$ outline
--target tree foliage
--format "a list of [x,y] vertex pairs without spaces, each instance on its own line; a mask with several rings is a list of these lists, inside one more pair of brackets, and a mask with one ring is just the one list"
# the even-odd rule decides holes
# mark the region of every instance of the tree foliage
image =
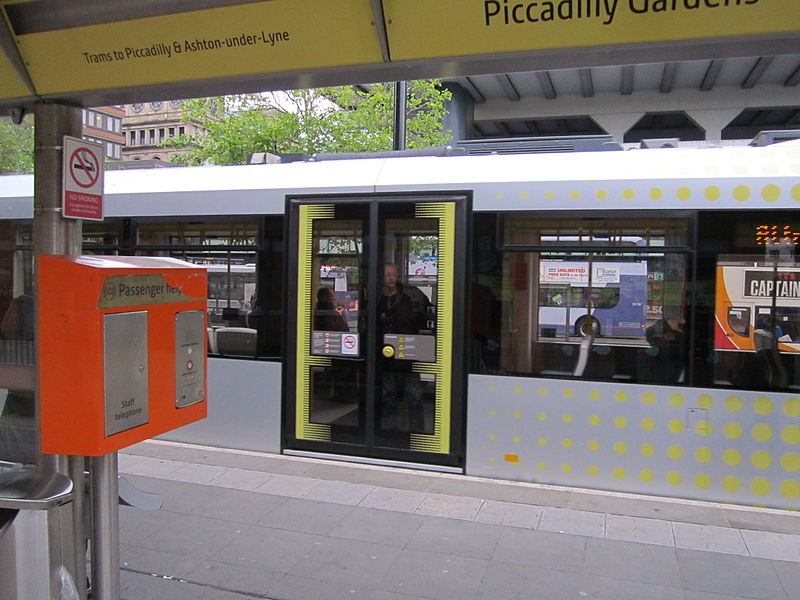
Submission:
[[[367,92],[351,86],[300,90],[277,93],[241,95],[193,100],[183,102],[184,120],[196,122],[201,132],[192,136],[184,135],[163,144],[187,150],[185,154],[177,156],[172,160],[184,164],[245,164],[253,152],[287,153],[362,152],[391,150],[393,137],[394,84],[373,84]],[[411,81],[408,86],[406,148],[434,147],[445,144],[450,138],[449,132],[443,129],[442,121],[446,113],[445,103],[452,95],[435,80]]]
[[0,173],[4,174],[21,173],[32,173],[34,168],[34,145],[33,120],[31,116],[25,118],[21,125],[15,125],[5,120],[0,120]]

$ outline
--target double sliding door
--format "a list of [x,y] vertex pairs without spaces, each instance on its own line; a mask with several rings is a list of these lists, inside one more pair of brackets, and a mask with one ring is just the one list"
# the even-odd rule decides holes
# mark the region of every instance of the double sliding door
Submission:
[[465,237],[467,229],[467,198],[450,196],[428,197],[342,197],[291,198],[288,203],[290,239],[288,349],[285,378],[287,400],[284,445],[288,449],[342,454],[408,462],[461,466],[464,406],[463,328],[466,292]]

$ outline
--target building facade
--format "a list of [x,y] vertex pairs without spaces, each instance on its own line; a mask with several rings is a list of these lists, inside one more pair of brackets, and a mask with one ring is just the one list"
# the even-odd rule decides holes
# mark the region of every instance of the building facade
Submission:
[[102,144],[106,160],[120,160],[122,156],[122,150],[125,143],[125,138],[122,132],[122,122],[126,112],[122,106],[104,106],[100,107],[86,108],[82,110],[82,137],[88,141]]
[[164,142],[182,135],[195,135],[198,130],[197,123],[183,122],[183,113],[180,100],[156,101],[146,103],[135,103],[124,106],[124,116],[122,124],[122,133],[124,137],[124,144],[121,157],[123,161],[163,161],[168,163],[173,156],[180,154],[181,150],[163,146]]

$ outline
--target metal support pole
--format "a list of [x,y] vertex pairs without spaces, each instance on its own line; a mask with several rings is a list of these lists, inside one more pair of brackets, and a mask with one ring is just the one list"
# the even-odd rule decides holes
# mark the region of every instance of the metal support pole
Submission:
[[73,575],[75,587],[79,598],[83,600],[87,598],[87,580],[88,576],[87,567],[87,552],[86,509],[85,461],[83,456],[70,456],[68,460],[68,474],[73,483],[73,509],[72,518],[74,557],[74,565]]
[[92,544],[92,600],[119,600],[120,588],[119,570],[120,566],[119,531],[119,517],[118,498],[119,494],[118,471],[118,456],[116,452],[103,456],[90,458],[90,483],[93,523],[91,540]]
[[406,147],[406,117],[407,95],[407,81],[395,82],[394,122],[393,125],[393,150],[404,150]]
[[64,135],[80,137],[82,132],[81,113],[80,108],[62,104],[52,104],[40,103],[35,107],[35,137],[34,144],[35,156],[34,179],[34,253],[52,255],[67,254],[81,254],[81,221],[77,219],[62,219],[61,214],[63,177],[62,170],[62,144]]
[[[62,147],[64,135],[80,137],[82,131],[81,110],[76,106],[54,103],[39,103],[35,108],[34,161],[34,220],[33,229],[34,255],[80,254],[82,245],[82,229],[80,220],[61,218],[63,176],[62,171]],[[73,519],[71,535],[64,535],[64,547],[72,547],[71,558],[65,565],[72,575],[81,600],[86,599],[86,535],[84,519],[84,457],[38,454],[38,469],[44,473],[58,472],[69,476],[73,482]],[[36,415],[38,432],[39,394],[37,389],[37,400]],[[37,365],[43,364],[37,348]],[[38,321],[35,326],[38,333]]]

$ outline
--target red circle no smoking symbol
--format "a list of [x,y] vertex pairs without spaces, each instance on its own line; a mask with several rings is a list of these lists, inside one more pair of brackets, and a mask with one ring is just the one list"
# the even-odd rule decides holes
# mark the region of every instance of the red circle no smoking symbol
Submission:
[[350,335],[346,335],[342,337],[342,342],[345,348],[350,349],[352,350],[355,346],[356,342],[354,336]]
[[100,173],[99,162],[93,151],[86,147],[82,147],[75,150],[70,157],[69,165],[69,169],[72,180],[79,186],[83,188],[91,188],[97,183]]

